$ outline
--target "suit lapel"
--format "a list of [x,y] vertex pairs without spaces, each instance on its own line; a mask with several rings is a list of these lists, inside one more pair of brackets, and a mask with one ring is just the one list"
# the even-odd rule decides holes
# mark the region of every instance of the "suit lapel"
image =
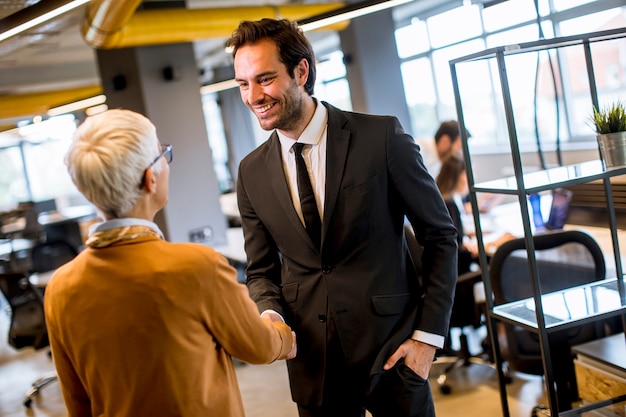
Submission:
[[300,220],[295,210],[283,168],[283,164],[279,137],[274,130],[268,142],[269,147],[266,156],[265,166],[269,167],[269,178],[271,178],[271,185],[277,201],[284,213],[280,218],[287,218],[292,226],[311,247],[318,250],[313,243],[304,226]]
[[325,201],[323,225],[322,228],[322,247],[335,208],[341,185],[347,156],[350,139],[350,131],[343,128],[347,120],[341,111],[325,102],[321,102],[328,108],[328,118],[327,141]]

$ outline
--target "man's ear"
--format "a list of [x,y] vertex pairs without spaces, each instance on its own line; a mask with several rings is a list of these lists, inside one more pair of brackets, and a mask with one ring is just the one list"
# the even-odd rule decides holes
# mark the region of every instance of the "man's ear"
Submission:
[[309,65],[308,61],[303,57],[295,68],[294,73],[299,86],[304,86],[308,80],[309,70]]

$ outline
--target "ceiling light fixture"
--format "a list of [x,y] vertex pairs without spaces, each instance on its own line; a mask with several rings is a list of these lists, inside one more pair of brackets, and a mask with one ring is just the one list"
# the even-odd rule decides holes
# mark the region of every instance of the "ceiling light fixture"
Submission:
[[99,95],[74,102],[64,105],[49,109],[47,113],[50,117],[72,112],[103,104],[106,102],[106,95]]
[[101,104],[96,106],[87,108],[85,109],[85,113],[87,116],[91,116],[105,111],[108,110],[108,106],[105,104]]
[[[336,24],[344,21],[353,19],[394,7],[411,2],[416,0],[371,0],[350,4],[350,5],[302,20],[298,21],[298,26],[303,32],[307,32]],[[227,80],[203,86],[200,90],[201,94],[213,93],[237,87],[235,80]],[[225,48],[225,52],[232,53],[232,48]]]
[[375,0],[356,3],[309,18],[298,21],[299,27],[305,32],[314,30],[341,22],[384,10],[414,1],[416,0]]
[[42,2],[32,6],[28,7],[17,12],[0,21],[0,42],[17,35],[25,31],[48,21],[54,18],[77,8],[89,2],[89,0],[74,0],[69,2],[65,1],[64,4],[57,5],[60,2],[55,2],[53,8],[49,10],[44,8],[51,2]]
[[224,81],[218,82],[212,84],[206,85],[200,88],[200,92],[202,95],[207,94],[214,93],[222,91],[233,88],[238,87],[238,83],[233,79]]

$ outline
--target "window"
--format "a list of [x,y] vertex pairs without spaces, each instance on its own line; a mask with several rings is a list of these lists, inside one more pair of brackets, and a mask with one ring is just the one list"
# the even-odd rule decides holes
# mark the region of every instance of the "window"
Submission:
[[602,30],[614,29],[626,26],[626,13],[623,8],[616,8],[571,19],[562,21],[558,24],[560,36],[566,36],[591,32]]
[[434,48],[442,47],[481,35],[482,31],[480,11],[479,7],[475,5],[464,6],[433,16],[427,20],[428,31],[430,35],[431,46]]
[[28,191],[26,176],[19,146],[11,146],[0,150],[0,209],[9,209],[17,206],[20,201],[24,201],[31,200]]
[[[597,0],[553,0],[554,8],[556,11],[560,11],[569,9],[577,7],[584,4],[590,3]],[[583,32],[578,32],[581,33],[585,33]]]
[[412,129],[416,137],[431,137],[438,128],[436,104],[437,100],[434,81],[432,73],[430,61],[426,58],[420,58],[401,64],[401,69],[406,97],[412,124]]
[[454,94],[453,92],[449,60],[475,52],[484,50],[485,46],[483,39],[477,39],[441,49],[435,50],[432,55],[436,84],[439,97],[439,108],[438,108],[440,120],[455,119],[457,118]]
[[228,149],[220,108],[217,99],[216,93],[202,95],[203,108],[206,124],[208,139],[213,161],[213,166],[218,182],[219,187],[221,192],[227,192],[232,190],[234,186],[228,165]]
[[316,66],[316,72],[315,97],[319,99],[332,103],[340,108],[347,110],[352,110],[352,105],[350,95],[349,85],[346,78],[346,69],[343,60],[344,56],[342,51],[336,50],[321,57]]
[[17,206],[20,201],[38,201],[79,194],[72,182],[64,162],[65,155],[70,144],[71,138],[76,128],[76,123],[73,115],[65,115],[51,118],[42,122],[29,124],[10,131],[0,133],[0,190],[0,208],[9,209]]
[[536,19],[536,12],[533,0],[509,0],[484,9],[482,14],[485,31],[491,32],[507,28]]
[[487,47],[503,46],[539,40],[539,35],[538,28],[536,24],[531,25],[528,25],[514,29],[502,32],[492,35],[486,37]]
[[420,20],[416,19],[412,19],[411,24],[398,29],[395,33],[398,54],[400,58],[404,58],[428,51],[429,47],[428,33],[426,25],[426,22]]
[[[449,61],[488,48],[535,41],[542,37],[566,36],[617,28],[626,27],[626,7],[613,8],[605,2],[582,0],[539,0],[537,3],[542,34],[539,30],[534,0],[510,0],[488,7],[477,5],[465,5],[434,15],[402,17],[411,23],[395,30],[407,103],[410,110],[411,122],[416,136],[432,136],[440,121],[457,118]],[[521,146],[534,146],[537,129],[542,142],[555,143],[557,138],[562,142],[586,141],[589,147],[598,148],[588,122],[591,101],[582,49],[571,47],[563,50],[518,56],[507,56],[507,67],[514,104],[514,115],[519,128],[518,137]],[[462,85],[464,111],[475,113],[473,120],[482,120],[478,126],[466,126],[472,135],[471,145],[492,153],[498,146],[508,146],[507,133],[503,115],[495,114],[502,99],[495,62],[485,61],[463,66],[462,72],[457,66],[459,84]],[[609,103],[626,94],[626,72],[623,64],[626,60],[626,47],[623,40],[591,44],[600,104]]]

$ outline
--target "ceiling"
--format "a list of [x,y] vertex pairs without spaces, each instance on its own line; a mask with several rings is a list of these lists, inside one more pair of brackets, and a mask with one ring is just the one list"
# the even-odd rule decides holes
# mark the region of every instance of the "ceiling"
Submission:
[[[99,86],[100,82],[94,50],[83,38],[80,29],[87,6],[81,6],[75,10],[17,36],[0,42],[0,108],[3,100],[15,103],[17,98],[27,96],[44,101],[49,100],[44,93],[79,88]],[[185,8],[185,4],[188,9],[207,9],[249,7],[324,4],[337,4],[339,0],[192,0],[183,1],[144,0],[137,10]],[[199,71],[199,81],[204,84],[211,82],[211,68],[230,65],[230,56],[223,51],[225,38],[200,39],[194,42]],[[6,21],[7,16],[27,12],[26,8],[41,6],[47,2],[60,2],[56,0],[0,0],[0,18]],[[338,45],[338,36],[329,30],[307,34],[315,46],[328,48]],[[0,109],[0,125],[9,126],[33,114],[11,115],[17,112],[15,104],[8,118]],[[450,2],[450,0],[415,0],[407,5],[423,9]],[[343,4],[359,2],[355,0],[342,0]],[[236,18],[246,19],[245,14]],[[0,20],[0,30],[4,21]]]

